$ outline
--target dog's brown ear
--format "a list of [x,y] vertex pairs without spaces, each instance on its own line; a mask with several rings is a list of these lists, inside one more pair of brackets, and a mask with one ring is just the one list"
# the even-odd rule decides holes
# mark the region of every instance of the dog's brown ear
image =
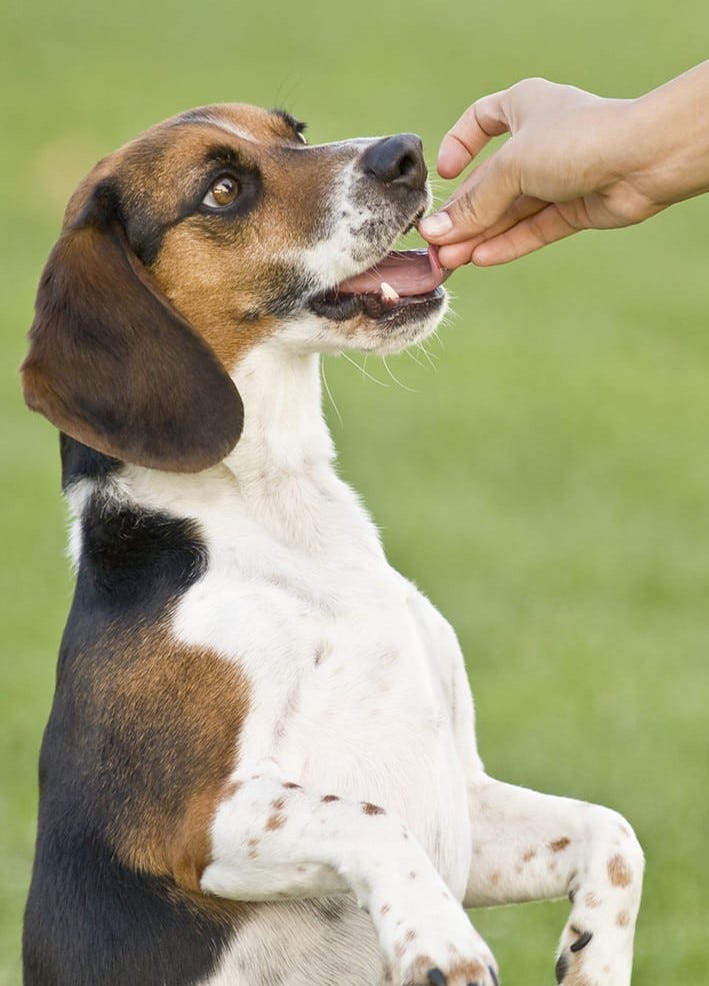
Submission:
[[219,462],[237,443],[243,424],[243,405],[233,382],[209,345],[164,297],[130,249],[119,216],[116,195],[109,183],[100,182],[80,217],[66,229],[50,255],[40,283],[30,341],[30,351],[22,367],[24,395],[29,407],[43,414],[62,431],[86,445],[127,462],[165,470],[195,472]]

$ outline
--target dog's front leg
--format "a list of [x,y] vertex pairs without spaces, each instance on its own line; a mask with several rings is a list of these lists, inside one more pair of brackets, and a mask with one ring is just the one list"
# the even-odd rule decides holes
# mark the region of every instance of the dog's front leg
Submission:
[[207,893],[240,900],[263,901],[354,892],[359,904],[370,913],[394,982],[408,986],[496,986],[494,957],[442,880],[420,844],[399,819],[375,805],[308,791],[282,777],[274,764],[251,772],[240,771],[227,798],[219,805],[212,825],[210,862],[202,874],[201,888]]
[[546,795],[484,778],[470,787],[470,810],[474,843],[471,869],[464,902],[467,907],[556,898],[568,895],[574,905],[562,935],[557,966],[557,981],[565,986],[629,986],[631,975],[634,930],[640,899],[644,857],[629,823],[614,811],[597,805]]

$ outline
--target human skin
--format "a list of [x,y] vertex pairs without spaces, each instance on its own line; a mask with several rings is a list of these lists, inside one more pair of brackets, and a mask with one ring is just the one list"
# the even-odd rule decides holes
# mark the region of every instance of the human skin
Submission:
[[493,137],[509,132],[511,137],[481,164],[473,168],[440,211],[419,223],[422,236],[438,247],[441,264],[451,270],[471,261],[480,267],[508,262],[581,230],[617,228],[641,222],[674,203],[709,190],[709,60],[654,90],[636,99],[607,99],[571,86],[554,84],[543,79],[528,79],[474,102],[442,139],[438,159],[438,174],[448,179],[457,177]]

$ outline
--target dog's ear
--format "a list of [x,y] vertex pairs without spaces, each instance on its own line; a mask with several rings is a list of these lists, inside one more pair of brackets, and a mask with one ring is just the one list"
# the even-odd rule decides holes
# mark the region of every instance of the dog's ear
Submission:
[[171,471],[195,472],[219,462],[237,443],[243,424],[243,406],[235,385],[207,342],[170,304],[131,251],[121,222],[117,196],[109,181],[99,182],[80,217],[66,228],[50,256],[40,282],[28,355],[22,367],[24,396],[29,407],[44,414],[59,429],[88,446],[126,462]]

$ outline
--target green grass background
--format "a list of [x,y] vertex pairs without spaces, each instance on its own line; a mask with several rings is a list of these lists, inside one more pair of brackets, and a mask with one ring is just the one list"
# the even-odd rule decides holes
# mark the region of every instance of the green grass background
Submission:
[[[700,986],[709,980],[708,757],[709,530],[709,201],[706,197],[676,207],[642,227],[611,233],[584,234],[502,269],[460,271],[450,283],[456,313],[429,348],[435,370],[420,353],[388,361],[399,386],[374,358],[365,365],[374,382],[344,360],[327,360],[327,376],[342,422],[327,403],[343,472],[362,492],[381,528],[391,561],[416,580],[453,622],[461,637],[476,695],[481,749],[490,773],[515,782],[610,804],[631,818],[647,852],[646,892],[638,933],[635,983],[641,986],[672,982]],[[474,0],[336,3],[136,1],[5,2],[0,23],[2,236],[0,244],[2,474],[0,624],[2,636],[0,830],[0,986],[19,984],[19,927],[31,860],[36,802],[36,756],[51,696],[56,649],[71,593],[55,433],[23,409],[16,380],[39,271],[56,235],[65,199],[92,162],[160,118],[208,101],[237,100],[285,106],[309,122],[312,142],[412,129],[422,133],[431,165],[442,133],[474,97],[535,73],[611,95],[638,95],[707,56],[709,13],[705,0],[653,6],[644,1]],[[480,912],[475,919],[499,957],[505,983],[552,983],[551,955],[568,905],[557,903]]]

